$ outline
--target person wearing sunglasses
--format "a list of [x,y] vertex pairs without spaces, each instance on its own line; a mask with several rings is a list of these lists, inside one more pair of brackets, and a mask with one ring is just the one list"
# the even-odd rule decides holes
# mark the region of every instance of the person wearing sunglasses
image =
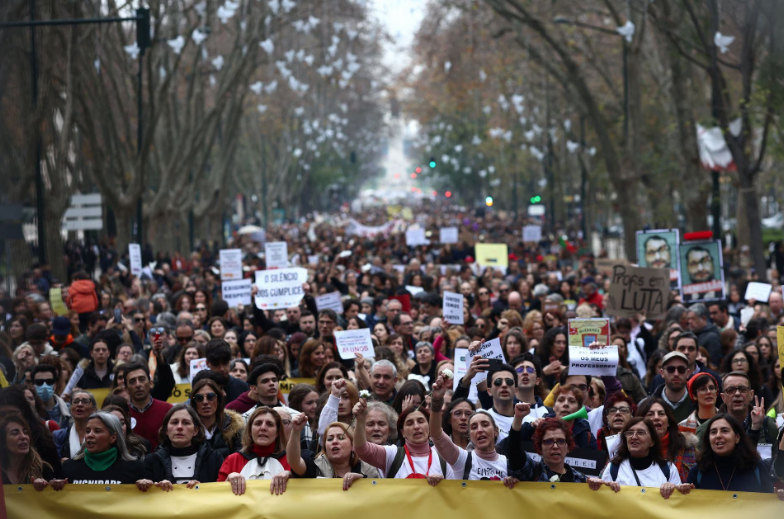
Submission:
[[159,434],[159,446],[154,452],[147,455],[144,460],[146,478],[136,484],[141,489],[146,490],[154,485],[165,491],[171,491],[174,484],[185,484],[189,489],[200,483],[212,483],[217,481],[219,470],[225,458],[222,454],[214,450],[206,439],[206,430],[197,413],[188,404],[180,403],[171,408],[164,417]]
[[224,458],[235,452],[239,451],[242,447],[242,435],[245,425],[243,417],[238,413],[224,408],[224,395],[217,383],[210,379],[202,379],[195,383],[192,388],[190,404],[198,415],[205,429],[206,440],[212,449],[221,454]]
[[54,393],[57,382],[57,371],[54,366],[46,364],[38,364],[33,368],[31,376],[33,383],[34,390],[41,399],[47,411],[47,415],[40,418],[47,418],[56,422],[61,429],[70,426],[72,420],[68,404]]
[[[685,354],[678,351],[673,351],[663,356],[660,373],[665,383],[654,390],[650,397],[661,398],[671,409],[675,419],[678,423],[686,419],[691,414],[693,407],[687,391],[687,382],[692,374],[688,358]],[[638,404],[642,405],[644,400]]]
[[511,365],[514,367],[518,375],[518,383],[515,398],[515,403],[522,402],[527,402],[531,404],[531,408],[529,417],[537,418],[542,417],[550,411],[544,404],[542,399],[546,394],[542,383],[543,377],[541,364],[537,356],[529,352],[524,353],[512,359]]

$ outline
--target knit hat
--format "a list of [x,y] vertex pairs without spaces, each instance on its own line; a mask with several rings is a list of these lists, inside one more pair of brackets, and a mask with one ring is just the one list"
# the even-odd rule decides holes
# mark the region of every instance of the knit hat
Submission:
[[709,377],[714,383],[718,391],[719,385],[714,377],[710,373],[702,371],[696,374],[688,381],[687,386],[688,393],[691,400],[696,402],[697,400],[695,393],[693,388],[697,380],[703,377]]

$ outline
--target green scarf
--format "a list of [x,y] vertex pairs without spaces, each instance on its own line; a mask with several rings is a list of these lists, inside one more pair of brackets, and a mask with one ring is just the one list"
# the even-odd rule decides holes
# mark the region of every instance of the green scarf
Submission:
[[116,461],[118,455],[118,451],[116,447],[112,446],[111,448],[104,452],[96,454],[91,454],[89,451],[85,451],[85,455],[84,459],[87,465],[91,470],[99,472],[105,471],[107,469]]

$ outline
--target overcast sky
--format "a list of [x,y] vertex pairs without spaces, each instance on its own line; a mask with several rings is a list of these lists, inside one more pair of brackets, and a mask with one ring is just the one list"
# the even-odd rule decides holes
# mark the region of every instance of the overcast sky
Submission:
[[410,61],[410,45],[423,17],[426,0],[370,0],[371,13],[386,27],[388,33],[396,43],[385,47],[384,63],[396,72],[402,70]]

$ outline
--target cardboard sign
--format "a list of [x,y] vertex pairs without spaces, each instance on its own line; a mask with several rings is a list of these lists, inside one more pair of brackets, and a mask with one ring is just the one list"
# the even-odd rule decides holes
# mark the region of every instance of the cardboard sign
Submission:
[[464,298],[463,294],[444,291],[442,307],[443,309],[443,317],[451,324],[464,324],[464,315],[463,311],[464,303]]
[[265,244],[265,261],[267,269],[285,268],[288,267],[288,263],[287,242],[271,242]]
[[[499,338],[496,338],[482,344],[476,353],[472,355],[470,352],[466,357],[465,368],[467,370],[474,356],[479,355],[485,358],[492,359],[497,359],[505,361],[505,359]],[[487,372],[482,372],[476,374],[472,381],[474,385],[486,380],[487,376]]]
[[341,295],[339,291],[333,292],[318,296],[315,298],[318,311],[320,312],[325,309],[331,309],[339,314],[343,314],[343,305],[341,301]]
[[142,273],[142,258],[140,244],[131,243],[128,245],[129,253],[129,257],[131,273],[133,276],[140,277]]
[[533,242],[538,243],[542,238],[542,230],[541,226],[537,225],[528,225],[523,227],[523,242]]
[[315,386],[316,382],[315,378],[287,378],[284,380],[279,380],[279,388],[285,402],[288,406],[288,401],[290,392],[296,385],[301,384],[307,384]]
[[410,247],[413,246],[426,245],[430,243],[429,240],[427,240],[424,229],[411,229],[406,231],[406,245]]
[[202,358],[198,359],[192,359],[190,362],[190,366],[189,381],[192,383],[194,376],[200,372],[208,369],[206,358]]
[[704,302],[725,299],[725,290],[722,249],[720,241],[696,242],[685,243],[680,246],[681,264],[680,274],[681,278],[681,298],[684,303]]
[[586,347],[595,342],[599,342],[603,344],[609,344],[610,328],[609,319],[605,318],[593,318],[589,319],[568,319],[568,343],[569,347]]
[[758,302],[767,303],[772,290],[772,285],[766,283],[754,282],[750,282],[747,286],[744,298],[746,300],[754,299]]
[[307,270],[303,268],[291,268],[287,269],[256,271],[256,284],[259,288],[255,303],[258,308],[265,309],[289,308],[298,305],[304,295],[302,286],[307,280]]
[[[460,381],[466,375],[468,365],[466,361],[469,355],[468,348],[456,348],[454,351],[454,368],[453,391],[456,391]],[[478,391],[476,385],[472,383],[469,392],[468,399],[473,402],[476,403],[478,399]]]
[[610,346],[598,349],[591,349],[587,347],[577,346],[569,346],[569,375],[611,376],[616,375],[619,358],[618,348],[615,346]]
[[240,280],[228,281],[223,281],[221,285],[222,299],[228,304],[230,308],[235,308],[241,305],[247,306],[251,304],[252,279],[238,279]]
[[613,269],[616,265],[623,265],[627,266],[630,265],[628,261],[624,259],[598,258],[594,260],[594,264],[596,268],[599,273],[606,277],[610,277],[612,275]]
[[440,244],[453,244],[458,243],[458,238],[459,232],[457,227],[446,227],[440,229]]
[[507,244],[491,244],[477,243],[475,246],[475,259],[477,264],[481,266],[500,267],[508,267],[508,249]]
[[646,268],[663,268],[669,270],[670,288],[677,289],[680,285],[679,269],[681,269],[679,235],[678,229],[668,230],[668,229],[661,230],[638,231],[636,235],[637,254],[639,267]]
[[609,292],[605,299],[605,307],[607,314],[622,317],[635,317],[639,314],[645,315],[647,319],[654,320],[662,318],[666,315],[670,289],[669,273],[667,269],[649,268],[640,268],[620,265],[616,265],[611,276],[611,284]]
[[62,288],[50,288],[49,295],[49,299],[52,311],[55,315],[60,316],[65,316],[68,312],[68,307],[64,304],[62,296]]
[[339,331],[334,332],[337,349],[342,359],[351,360],[356,358],[356,353],[360,353],[366,357],[374,357],[374,350],[369,328],[362,329]]
[[221,249],[219,253],[219,264],[221,280],[237,280],[243,278],[242,263],[242,253],[241,249]]

